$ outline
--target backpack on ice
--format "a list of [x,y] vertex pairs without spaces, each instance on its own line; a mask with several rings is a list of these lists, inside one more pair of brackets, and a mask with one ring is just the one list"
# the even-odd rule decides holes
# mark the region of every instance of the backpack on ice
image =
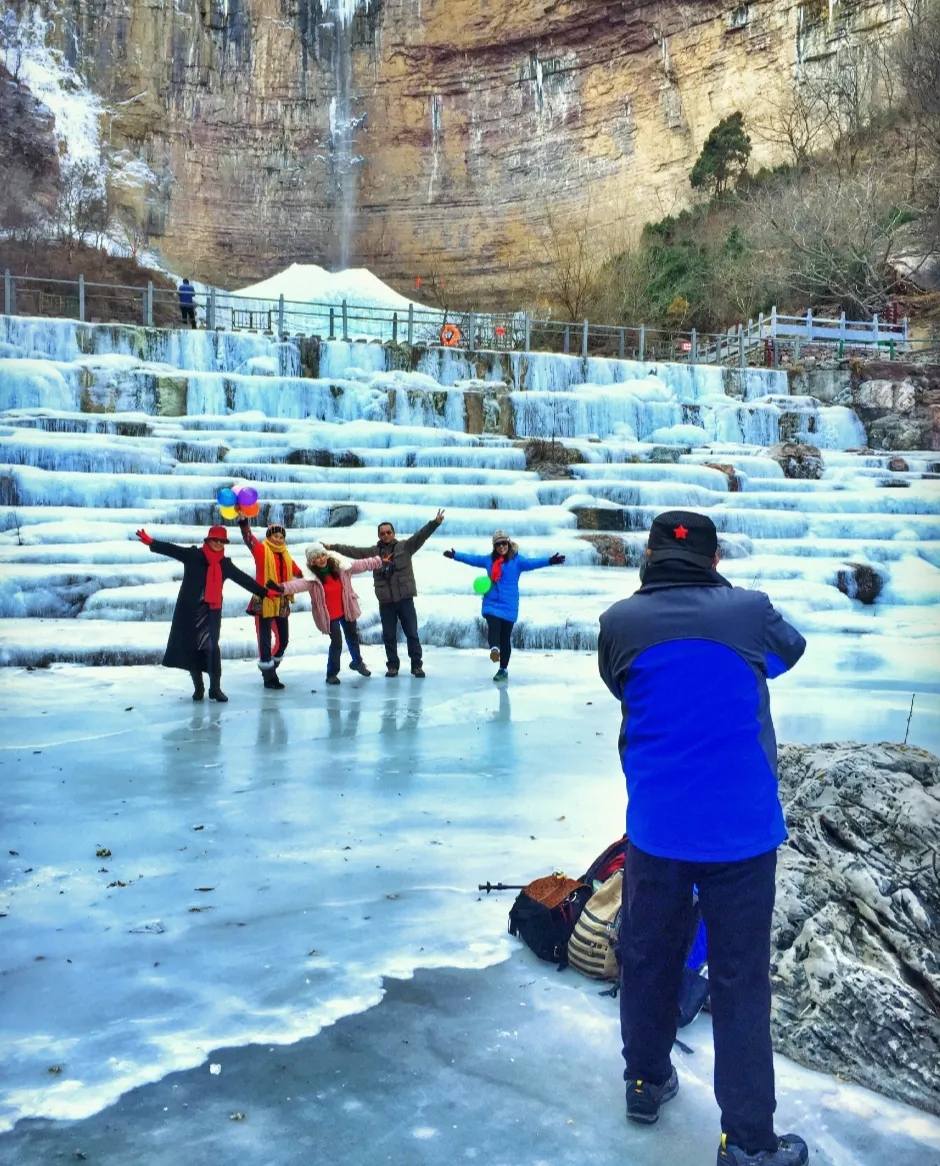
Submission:
[[567,951],[569,965],[586,976],[603,980],[615,980],[619,978],[620,968],[613,940],[619,930],[621,909],[623,874],[622,869],[614,872],[590,898],[580,913],[568,942]]
[[591,898],[593,891],[592,885],[557,872],[552,875],[537,879],[527,885],[517,897],[509,913],[509,933],[519,937],[541,959],[559,964],[567,963],[567,945],[576,921],[585,903]]

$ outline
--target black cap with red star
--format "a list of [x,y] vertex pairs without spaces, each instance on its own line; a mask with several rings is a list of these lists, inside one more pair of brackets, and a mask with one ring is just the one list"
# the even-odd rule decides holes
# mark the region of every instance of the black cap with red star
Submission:
[[678,559],[704,567],[712,567],[718,548],[717,528],[710,518],[692,512],[677,510],[658,515],[652,522],[647,546],[651,550],[650,562],[659,562]]

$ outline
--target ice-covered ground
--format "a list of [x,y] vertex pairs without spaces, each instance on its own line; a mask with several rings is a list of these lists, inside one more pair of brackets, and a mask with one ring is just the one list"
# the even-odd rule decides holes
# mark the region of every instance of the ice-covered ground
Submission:
[[[513,353],[482,379],[463,356],[431,350],[408,372],[381,345],[323,344],[318,379],[302,378],[298,346],[248,334],[174,333],[0,317],[0,662],[5,803],[0,957],[6,1001],[0,1070],[3,1118],[73,1119],[82,1125],[22,1125],[0,1140],[0,1161],[32,1165],[91,1138],[100,1161],[124,1163],[107,1133],[159,1099],[148,1128],[149,1161],[162,1164],[190,1134],[224,1161],[308,1161],[291,1145],[269,1153],[281,1130],[266,1051],[289,1043],[296,1072],[340,1075],[354,1105],[325,1083],[299,1112],[315,1132],[297,1143],[323,1161],[373,1161],[377,1123],[388,1160],[413,1163],[455,1156],[519,1163],[580,1161],[713,1162],[715,1114],[709,1094],[708,1022],[699,1021],[681,1066],[687,1087],[657,1142],[623,1129],[614,1008],[587,987],[530,962],[519,982],[504,924],[509,900],[477,898],[479,880],[524,881],[560,865],[576,873],[622,829],[624,792],[616,755],[617,709],[596,678],[593,654],[599,612],[638,585],[636,568],[652,515],[677,506],[708,512],[718,526],[729,579],[764,589],[810,641],[801,667],[773,686],[782,740],[901,739],[939,749],[940,517],[936,453],[906,452],[907,471],[890,471],[887,455],[847,452],[865,440],[854,414],[786,395],[781,375],[754,370],[741,381],[718,370]],[[223,642],[228,706],[191,704],[185,677],[158,668],[181,571],[135,542],[137,526],[174,541],[197,542],[217,518],[216,489],[242,479],[257,485],[264,522],[282,520],[297,552],[311,539],[368,545],[380,519],[409,534],[444,506],[447,522],[415,559],[429,680],[385,681],[376,608],[368,579],[359,584],[371,681],[344,672],[341,689],[324,690],[324,641],[299,601],[281,694],[261,690],[243,592],[227,588]],[[940,1123],[781,1063],[781,1124],[806,1127],[821,1166],[879,1166],[889,1148],[901,1166],[940,1162]],[[441,557],[446,546],[482,552],[499,526],[532,554],[565,553],[566,566],[526,576],[509,689],[494,692],[471,571]],[[417,1052],[387,1105],[372,1064],[343,1060],[345,1024],[390,1050],[401,1023],[415,1025],[415,1047],[443,1056],[400,985],[381,1006],[383,977],[406,979],[416,970],[454,1065],[422,1080]],[[254,1106],[245,1124],[177,1126],[166,1091],[180,1087],[200,1114],[221,1112],[207,1063],[241,1064]],[[809,438],[824,449],[820,481],[788,481],[765,447],[783,435]],[[529,472],[518,436],[564,444],[578,459],[567,477],[546,481]],[[871,607],[840,593],[835,581],[850,563],[873,569],[883,588]],[[573,1089],[576,1049],[593,1065],[607,1057],[591,1091]],[[550,1049],[561,1102],[547,1088],[540,1048]],[[21,669],[61,661],[128,667]],[[466,1097],[478,1081],[490,1121]],[[524,1027],[508,1022],[521,1003],[529,1006]],[[538,1125],[538,1139],[518,1140],[526,1121]],[[230,553],[246,569],[251,559],[237,541]],[[447,1008],[444,984],[462,993]]]
[[[15,1166],[55,1160],[58,1151],[118,1166],[132,1144],[154,1166],[198,1143],[219,1162],[432,1162],[451,1156],[510,1164],[583,1161],[588,1148],[600,1164],[704,1166],[714,1161],[717,1117],[710,1091],[710,1033],[707,1017],[683,1034],[694,1054],[676,1053],[684,1088],[653,1137],[623,1123],[616,1002],[596,996],[597,986],[529,958],[504,931],[511,896],[479,896],[480,881],[522,882],[558,867],[577,873],[623,828],[624,792],[616,751],[619,709],[600,684],[593,653],[518,652],[509,689],[495,690],[485,652],[427,651],[428,680],[344,677],[339,689],[324,689],[322,656],[288,655],[283,693],[264,692],[250,662],[226,664],[227,705],[191,704],[186,676],[155,667],[11,669],[0,675],[0,713],[8,727],[0,757],[4,795],[0,959],[4,996],[0,1061],[0,1119],[7,1128],[20,1117],[56,1119],[0,1134],[0,1161]],[[882,1166],[930,1166],[940,1159],[940,1121],[779,1059],[780,1126],[804,1131],[813,1145],[815,1166]],[[773,685],[774,710],[782,740],[897,739],[905,733],[907,692],[809,683],[799,670]],[[940,744],[940,712],[936,690],[918,694],[909,737],[928,748]],[[383,977],[404,979],[427,970],[383,999]]]

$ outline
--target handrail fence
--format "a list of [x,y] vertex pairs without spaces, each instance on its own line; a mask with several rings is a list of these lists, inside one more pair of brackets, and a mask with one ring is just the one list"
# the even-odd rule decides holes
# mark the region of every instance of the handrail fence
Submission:
[[[194,325],[217,331],[255,331],[279,337],[312,336],[333,340],[364,339],[429,346],[442,344],[446,328],[457,328],[454,347],[468,353],[486,349],[562,353],[585,357],[610,357],[651,362],[674,361],[732,366],[798,364],[806,348],[838,349],[838,353],[885,351],[890,359],[913,348],[906,317],[899,322],[849,320],[843,312],[839,319],[785,315],[772,311],[722,333],[678,332],[639,326],[617,326],[539,318],[527,312],[482,313],[423,308],[411,302],[401,309],[348,303],[322,303],[256,299],[208,287],[194,296]],[[55,316],[96,323],[138,323],[148,327],[185,327],[178,290],[154,286],[153,282],[138,286],[89,282],[80,274],[72,280],[13,275],[8,269],[3,276],[3,310],[6,315]]]

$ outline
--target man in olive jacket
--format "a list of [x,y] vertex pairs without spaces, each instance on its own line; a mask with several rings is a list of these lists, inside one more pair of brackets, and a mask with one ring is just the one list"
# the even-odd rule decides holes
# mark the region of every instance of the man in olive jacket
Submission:
[[418,635],[417,618],[414,601],[417,591],[411,558],[444,521],[444,511],[439,509],[435,518],[407,539],[397,540],[393,524],[387,521],[378,525],[378,545],[363,547],[323,543],[326,547],[355,560],[378,555],[383,559],[383,567],[373,573],[375,592],[378,601],[387,658],[387,678],[398,677],[400,666],[397,644],[397,629],[399,622],[405,634],[412,676],[423,679],[425,675],[422,665],[422,650]]

